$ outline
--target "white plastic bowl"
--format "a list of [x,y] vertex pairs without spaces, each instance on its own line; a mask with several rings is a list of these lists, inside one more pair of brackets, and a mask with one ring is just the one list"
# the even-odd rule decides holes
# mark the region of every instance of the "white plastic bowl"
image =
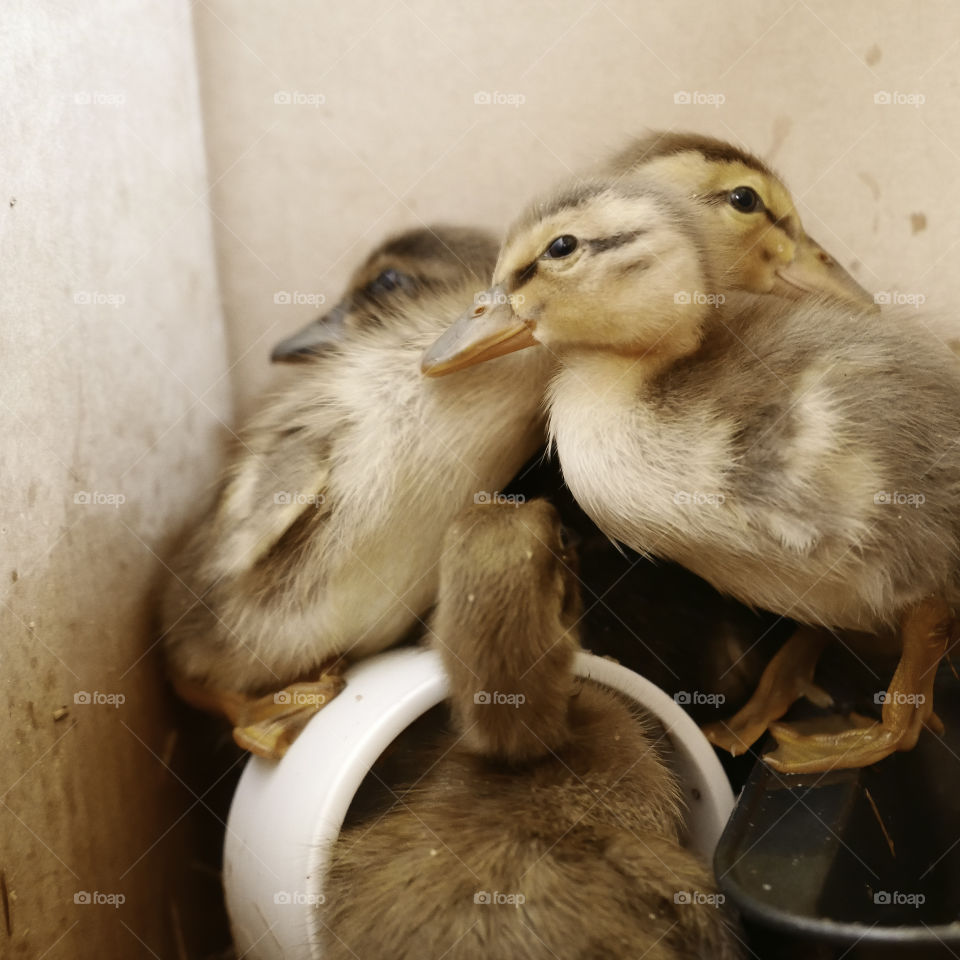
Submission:
[[[240,779],[229,814],[224,854],[224,881],[227,904],[238,954],[248,960],[320,959],[318,903],[322,903],[322,882],[329,854],[357,788],[384,749],[415,720],[447,697],[447,681],[439,657],[434,651],[408,648],[388,652],[357,664],[348,672],[346,690],[312,719],[280,763],[251,758]],[[630,696],[661,721],[674,747],[676,768],[687,804],[691,848],[708,863],[735,802],[730,785],[712,748],[691,718],[663,691],[627,668],[587,653],[579,653],[575,671]]]

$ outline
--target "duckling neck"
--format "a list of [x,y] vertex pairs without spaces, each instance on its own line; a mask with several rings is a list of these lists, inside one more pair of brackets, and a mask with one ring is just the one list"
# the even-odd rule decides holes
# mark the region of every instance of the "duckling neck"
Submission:
[[661,367],[642,357],[602,350],[576,350],[563,354],[549,393],[549,408],[567,400],[572,396],[577,396],[591,408],[599,401],[604,405],[632,404]]
[[577,345],[557,352],[561,367],[587,379],[596,380],[608,387],[614,384],[632,393],[641,385],[649,382],[673,365],[696,351],[702,339],[701,330],[698,326],[683,337],[671,337],[668,342],[657,343],[645,348],[629,349],[594,348]]

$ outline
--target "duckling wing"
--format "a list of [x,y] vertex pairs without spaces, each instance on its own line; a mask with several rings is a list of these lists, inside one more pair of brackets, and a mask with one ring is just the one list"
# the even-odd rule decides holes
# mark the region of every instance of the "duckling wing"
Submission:
[[257,425],[238,440],[239,453],[229,468],[215,511],[213,526],[216,533],[208,562],[215,577],[235,575],[251,568],[268,553],[301,517],[308,516],[313,523],[330,513],[327,490],[331,471],[331,437],[319,435],[304,423],[284,424]]
[[855,626],[876,613],[884,617],[927,592],[941,592],[955,577],[960,540],[960,376],[954,357],[938,342],[883,319],[852,316],[820,304],[749,316],[716,334],[715,353],[677,372],[672,402],[708,406],[726,439],[727,463],[721,488],[726,498],[723,510],[694,512],[701,529],[694,553],[687,547],[680,559],[726,590],[758,604],[816,621]]
[[[951,356],[930,338],[878,318],[859,317],[822,304],[789,308],[747,319],[747,326],[734,324],[720,337],[727,340],[726,372],[713,372],[717,398],[731,423],[729,478],[734,501],[748,511],[752,523],[762,525],[786,547],[805,554],[828,542],[861,548],[954,527],[959,501],[957,441],[960,436],[960,374]],[[901,498],[920,499],[926,509],[903,520]]]

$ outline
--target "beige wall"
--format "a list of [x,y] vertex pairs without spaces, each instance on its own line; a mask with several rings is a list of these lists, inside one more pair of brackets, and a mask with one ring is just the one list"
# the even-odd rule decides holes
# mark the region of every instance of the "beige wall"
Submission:
[[[349,3],[202,0],[192,5],[209,169],[205,171],[190,12],[184,0],[92,0],[73,9],[52,0],[10,0],[0,22],[2,284],[0,288],[0,412],[4,423],[0,632],[3,726],[0,754],[0,901],[6,889],[10,932],[0,904],[0,955],[21,958],[196,957],[178,935],[184,892],[170,885],[196,798],[165,767],[179,753],[147,624],[156,548],[185,520],[213,472],[233,392],[242,411],[278,373],[265,364],[270,344],[317,312],[313,306],[275,304],[278,291],[335,298],[348,270],[385,231],[432,220],[475,221],[499,230],[529,196],[608,151],[644,126],[698,129],[742,142],[772,159],[793,186],[808,228],[874,289],[923,295],[936,310],[960,300],[958,69],[960,10],[951,0],[907,5],[898,0],[696,3],[359,0]],[[73,904],[79,891],[124,895],[123,908]],[[124,695],[121,708],[73,703],[78,691]],[[721,106],[674,103],[679,91],[723,95]],[[879,91],[926,97],[922,106],[874,103]],[[523,96],[521,106],[474,103],[478,91]],[[82,492],[126,499],[122,505],[74,502]],[[227,323],[226,344],[217,296],[218,272]]]
[[[924,294],[932,307],[943,307],[960,296],[960,273],[951,266],[960,238],[960,145],[959,6],[950,0],[905,4],[898,0],[770,0],[646,2],[627,0],[469,3],[444,0],[361,0],[348,4],[207,0],[195,8],[215,207],[218,254],[232,357],[239,360],[233,383],[242,408],[274,375],[264,363],[270,343],[314,314],[311,305],[273,305],[277,290],[336,294],[350,265],[387,230],[430,220],[471,220],[500,229],[526,199],[572,169],[594,161],[643,126],[697,129],[741,142],[772,159],[794,190],[808,228],[872,289]],[[522,94],[523,106],[475,105],[477,91]],[[722,106],[674,104],[678,91],[724,95]],[[880,91],[925,95],[922,107],[873,102]],[[278,90],[325,97],[323,105],[273,103]]]
[[[153,551],[194,505],[199,491],[210,479],[219,444],[219,418],[228,418],[227,369],[213,257],[189,5],[168,0],[90,0],[78,6],[43,0],[7,0],[0,25],[0,81],[3,141],[0,151],[0,264],[0,417],[3,421],[0,601],[0,901],[0,957],[31,959],[177,957],[178,923],[190,935],[172,876],[190,861],[181,848],[196,802],[165,765],[179,753],[157,659],[149,654],[148,587],[158,567]],[[78,692],[125,697],[122,707],[74,702]],[[82,892],[125,897],[122,907],[73,902]],[[124,503],[78,503],[84,493]]]

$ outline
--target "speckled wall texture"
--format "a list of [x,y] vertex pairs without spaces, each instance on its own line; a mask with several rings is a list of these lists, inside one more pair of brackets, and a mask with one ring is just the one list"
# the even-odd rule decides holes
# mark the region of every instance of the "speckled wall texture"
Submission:
[[166,767],[174,747],[170,710],[148,626],[149,588],[159,566],[155,553],[193,507],[214,473],[223,421],[230,421],[226,355],[216,279],[189,4],[162,0],[93,0],[78,6],[45,0],[13,1],[0,13],[0,79],[3,143],[0,153],[0,263],[0,417],[3,421],[0,611],[0,957],[29,960],[177,956],[179,918],[169,893],[188,812],[197,802]]

